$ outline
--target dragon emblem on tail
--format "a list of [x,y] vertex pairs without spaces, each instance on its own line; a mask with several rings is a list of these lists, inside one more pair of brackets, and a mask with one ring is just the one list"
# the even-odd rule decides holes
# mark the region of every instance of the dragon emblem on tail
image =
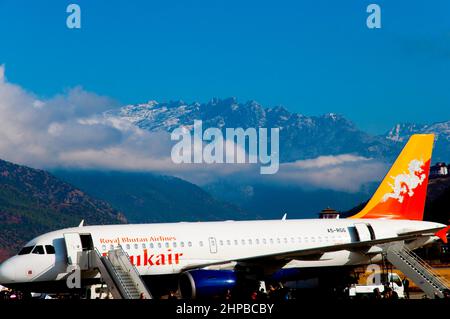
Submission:
[[403,173],[396,176],[390,176],[395,182],[389,184],[393,191],[384,195],[381,201],[386,202],[390,198],[394,199],[401,203],[404,201],[405,196],[413,197],[414,193],[414,190],[425,181],[426,175],[423,168],[422,168],[424,164],[422,160],[415,159],[410,161],[408,165],[408,173]]

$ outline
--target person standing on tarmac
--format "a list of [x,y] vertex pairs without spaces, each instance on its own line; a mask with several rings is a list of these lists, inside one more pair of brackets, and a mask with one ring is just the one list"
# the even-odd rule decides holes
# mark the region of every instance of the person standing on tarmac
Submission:
[[404,290],[405,298],[408,299],[410,298],[409,291],[409,281],[406,276],[405,276],[402,282],[404,287]]

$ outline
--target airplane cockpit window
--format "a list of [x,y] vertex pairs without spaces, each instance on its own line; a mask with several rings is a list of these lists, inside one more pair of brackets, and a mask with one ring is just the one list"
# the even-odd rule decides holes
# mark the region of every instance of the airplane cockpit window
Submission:
[[50,245],[46,245],[45,248],[47,254],[55,254],[55,250],[54,246]]
[[22,248],[18,254],[19,255],[23,255],[30,254],[34,247],[35,246],[26,246]]
[[32,254],[45,254],[44,249],[44,247],[40,245],[37,246],[36,245],[32,252]]

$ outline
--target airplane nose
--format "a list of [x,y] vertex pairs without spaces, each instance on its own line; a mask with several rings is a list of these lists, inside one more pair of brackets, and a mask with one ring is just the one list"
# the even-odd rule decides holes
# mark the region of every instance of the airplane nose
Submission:
[[5,261],[4,263],[0,265],[0,284],[6,284],[11,283],[15,281],[15,269],[13,264],[9,261]]

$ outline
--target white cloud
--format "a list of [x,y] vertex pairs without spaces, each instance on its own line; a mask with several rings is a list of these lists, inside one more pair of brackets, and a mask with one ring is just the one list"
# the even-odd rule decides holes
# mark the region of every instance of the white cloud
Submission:
[[315,188],[330,189],[349,192],[356,192],[360,190],[362,186],[370,182],[379,181],[386,172],[386,164],[375,160],[350,154],[343,154],[335,156],[321,156],[317,158],[282,164],[280,168],[280,174],[277,174],[276,180],[283,183]]
[[248,166],[237,172],[230,172],[226,177],[229,181],[233,183],[237,181],[242,185],[251,185],[259,183],[286,186],[299,187],[305,189],[328,189],[352,193],[360,191],[362,186],[372,182],[377,182],[383,177],[387,170],[387,165],[379,161],[350,154],[344,154],[333,156],[322,156],[312,159],[302,160],[291,163],[282,163],[277,174],[260,176],[258,168]]
[[[0,115],[1,119],[0,132],[0,158],[21,164],[42,168],[46,168],[58,166],[85,166],[92,165],[98,167],[95,163],[107,162],[110,166],[104,168],[118,168],[131,166],[123,163],[123,156],[118,155],[129,152],[129,157],[138,156],[143,161],[151,162],[154,156],[161,157],[155,145],[161,145],[159,136],[157,143],[148,144],[149,141],[156,142],[151,138],[146,138],[150,134],[140,130],[127,122],[119,119],[112,119],[108,120],[99,118],[99,114],[118,105],[112,100],[86,91],[79,87],[74,88],[49,99],[42,99],[16,85],[0,80]],[[0,74],[4,74],[4,67],[0,66]],[[101,153],[105,157],[99,157]]]
[[367,158],[350,154],[340,154],[342,155],[330,156],[320,156],[316,158],[298,161],[292,164],[293,165],[298,168],[306,169],[309,168],[320,168],[349,163],[356,162],[367,161],[371,159]]

